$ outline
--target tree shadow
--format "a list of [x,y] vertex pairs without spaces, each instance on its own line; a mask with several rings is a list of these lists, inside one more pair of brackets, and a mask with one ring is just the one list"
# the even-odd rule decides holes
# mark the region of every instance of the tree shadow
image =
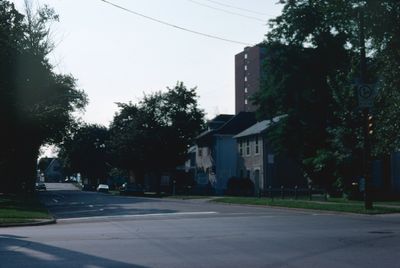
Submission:
[[137,265],[109,259],[104,257],[90,255],[57,247],[51,246],[36,242],[29,241],[24,237],[9,235],[0,235],[0,256],[1,260],[0,267],[5,267],[9,268],[16,267],[39,267],[43,268],[62,267],[102,268],[105,267],[122,267],[145,268],[145,266]]

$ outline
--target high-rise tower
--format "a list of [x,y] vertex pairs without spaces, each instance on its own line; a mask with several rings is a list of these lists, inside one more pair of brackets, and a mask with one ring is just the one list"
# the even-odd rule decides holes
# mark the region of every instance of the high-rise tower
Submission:
[[251,47],[246,47],[243,52],[235,55],[235,113],[237,114],[242,111],[247,112],[251,112],[255,111],[257,107],[252,104],[251,97],[253,94],[260,90],[262,73],[262,68],[263,62],[266,53],[264,48],[259,45]]

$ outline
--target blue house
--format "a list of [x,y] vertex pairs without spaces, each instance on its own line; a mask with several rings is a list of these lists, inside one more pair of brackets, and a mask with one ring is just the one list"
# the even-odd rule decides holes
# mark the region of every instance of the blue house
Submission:
[[[210,128],[196,138],[196,171],[195,178],[198,185],[207,185],[212,187],[216,194],[223,194],[227,187],[227,183],[230,178],[237,175],[237,159],[238,155],[237,148],[237,144],[234,136],[256,123],[255,113],[249,112],[241,112],[235,116],[225,115],[222,118],[217,116],[215,119],[211,120],[209,126],[214,126],[214,128]],[[221,123],[215,123],[216,121]]]

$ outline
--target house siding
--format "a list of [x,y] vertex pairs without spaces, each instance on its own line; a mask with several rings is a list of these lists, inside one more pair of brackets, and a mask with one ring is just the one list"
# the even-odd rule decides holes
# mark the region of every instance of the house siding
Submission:
[[216,180],[213,185],[215,188],[217,194],[222,194],[226,189],[229,178],[236,176],[237,172],[237,158],[236,141],[233,137],[233,135],[216,135],[215,146],[216,158],[215,156],[216,174]]
[[[264,166],[263,162],[264,154],[264,142],[260,135],[259,135],[238,139],[237,144],[237,150],[238,154],[237,163],[238,168],[237,173],[237,177],[249,177],[254,184],[256,193],[260,190],[264,189],[265,182]],[[249,141],[249,154],[247,154],[247,141]],[[258,140],[258,154],[256,151],[256,140]],[[240,153],[240,147],[242,147],[242,156]],[[248,171],[250,173],[249,176],[247,175]],[[240,145],[242,142],[242,146]]]

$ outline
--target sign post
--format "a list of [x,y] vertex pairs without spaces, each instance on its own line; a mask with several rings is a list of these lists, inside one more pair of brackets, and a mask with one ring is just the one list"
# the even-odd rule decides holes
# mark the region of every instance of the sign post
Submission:
[[360,109],[366,108],[370,108],[373,106],[374,100],[376,96],[376,88],[375,84],[366,84],[362,83],[357,85],[358,104]]

